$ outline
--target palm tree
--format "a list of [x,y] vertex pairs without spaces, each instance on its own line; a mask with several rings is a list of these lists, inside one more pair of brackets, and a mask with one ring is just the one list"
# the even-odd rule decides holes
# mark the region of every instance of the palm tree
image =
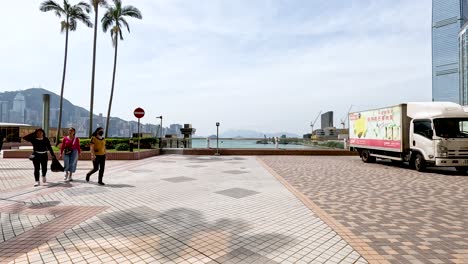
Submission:
[[61,22],[61,30],[62,34],[65,30],[65,50],[63,70],[61,90],[59,112],[58,127],[56,139],[56,145],[58,145],[60,135],[62,118],[63,96],[65,81],[67,61],[68,47],[68,41],[69,31],[76,31],[78,21],[80,21],[89,27],[92,27],[93,25],[89,19],[89,15],[85,14],[90,12],[91,8],[89,4],[82,2],[75,5],[70,5],[69,0],[64,0],[63,7],[58,4],[52,0],[46,0],[40,4],[40,10],[44,12],[52,11],[60,18],[64,18]]
[[[90,112],[89,131],[89,138],[93,132],[93,115],[94,93],[95,76],[96,54],[97,32],[97,27],[98,26],[94,27],[94,33],[93,54],[92,71],[91,86],[90,107]],[[98,10],[100,6],[103,7],[107,6],[107,1],[105,0],[90,0],[92,6],[94,10],[95,15],[95,19],[94,24],[97,25],[98,23]]]
[[125,26],[130,33],[129,25],[125,18],[126,16],[131,17],[139,19],[143,19],[141,13],[136,7],[132,6],[122,6],[122,0],[113,0],[114,6],[107,7],[107,11],[101,21],[102,23],[103,31],[106,32],[110,29],[111,36],[113,44],[115,50],[114,57],[114,61],[113,76],[112,81],[110,98],[105,129],[105,137],[107,138],[108,133],[109,129],[109,123],[112,103],[114,90],[115,79],[117,58],[118,42],[119,38],[123,41],[122,30],[122,26]]

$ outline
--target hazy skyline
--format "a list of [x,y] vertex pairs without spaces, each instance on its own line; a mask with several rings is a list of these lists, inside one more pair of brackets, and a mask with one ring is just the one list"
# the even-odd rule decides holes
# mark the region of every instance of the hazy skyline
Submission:
[[[133,119],[133,109],[140,106],[147,111],[141,122],[159,124],[155,116],[163,115],[165,123],[191,123],[197,130],[197,135],[210,135],[216,132],[215,122],[221,122],[221,131],[232,129],[247,129],[268,132],[286,131],[298,134],[310,132],[310,123],[320,111],[335,111],[335,127],[345,115],[350,105],[356,110],[410,101],[431,101],[431,0],[404,1],[400,0],[305,1],[283,0],[234,1],[212,0],[201,1],[181,0],[123,0],[124,5],[133,5],[140,9],[144,20],[129,20],[131,33],[124,33],[125,40],[119,43],[119,55],[112,115],[129,120]],[[5,13],[0,19],[2,23],[0,49],[1,92],[40,87],[59,94],[64,50],[64,34],[60,34],[60,20],[51,13],[39,12],[40,0],[23,2],[3,2]],[[89,101],[92,55],[92,29],[79,25],[77,31],[70,33],[68,68],[64,96],[74,104],[89,109]],[[94,114],[106,113],[112,77],[113,49],[109,34],[104,34],[99,26]]]

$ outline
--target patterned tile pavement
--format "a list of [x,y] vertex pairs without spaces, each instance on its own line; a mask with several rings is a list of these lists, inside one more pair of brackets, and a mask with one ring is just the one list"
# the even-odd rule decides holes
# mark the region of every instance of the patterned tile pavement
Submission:
[[[325,212],[352,234],[370,247],[386,260],[392,263],[468,263],[468,176],[449,170],[432,170],[425,173],[421,173],[384,162],[377,164],[365,164],[357,157],[270,157],[259,158],[268,166],[291,186],[305,196],[312,204]],[[361,253],[367,249],[357,246],[353,242],[349,243]],[[335,228],[343,237],[347,236]]]
[[0,263],[368,263],[365,259],[338,234],[286,188],[253,157],[203,157],[170,155],[135,161],[108,161],[104,180],[108,184],[104,187],[83,182],[84,175],[90,164],[81,161],[73,183],[61,183],[62,175],[50,173],[48,185],[37,188],[32,187],[32,166],[26,161],[0,159],[0,180],[8,182],[1,185],[0,202],[1,237],[0,244]]

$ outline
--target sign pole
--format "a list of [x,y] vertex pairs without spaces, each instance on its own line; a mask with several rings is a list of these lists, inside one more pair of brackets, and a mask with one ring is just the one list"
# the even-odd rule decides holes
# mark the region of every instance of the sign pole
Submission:
[[140,118],[138,118],[138,159],[140,159]]
[[145,112],[141,107],[140,109],[139,107],[134,110],[134,115],[137,119],[138,117],[138,130],[137,128],[138,134],[138,159],[140,159],[140,119],[145,116]]

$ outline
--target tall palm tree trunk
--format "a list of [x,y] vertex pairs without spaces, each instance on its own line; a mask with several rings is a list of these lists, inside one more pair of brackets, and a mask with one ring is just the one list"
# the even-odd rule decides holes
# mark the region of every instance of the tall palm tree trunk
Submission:
[[93,52],[92,73],[91,86],[90,107],[90,111],[89,132],[89,136],[90,138],[93,132],[93,114],[94,94],[95,75],[96,55],[96,51],[97,35],[98,11],[99,7],[95,6],[95,10],[94,37]]
[[116,33],[115,44],[114,64],[113,74],[111,91],[109,104],[108,109],[106,124],[105,131],[105,137],[107,138],[108,133],[109,129],[109,125],[111,110],[112,103],[113,97],[115,80],[116,70],[117,59],[118,41],[118,33]]
[[63,100],[63,96],[64,90],[66,71],[67,62],[68,44],[69,27],[68,29],[69,22],[67,18],[66,34],[65,45],[65,49],[64,62],[63,71],[62,82],[60,99],[59,112],[58,125],[55,144],[57,146],[59,143],[60,134],[61,130],[62,120]]

